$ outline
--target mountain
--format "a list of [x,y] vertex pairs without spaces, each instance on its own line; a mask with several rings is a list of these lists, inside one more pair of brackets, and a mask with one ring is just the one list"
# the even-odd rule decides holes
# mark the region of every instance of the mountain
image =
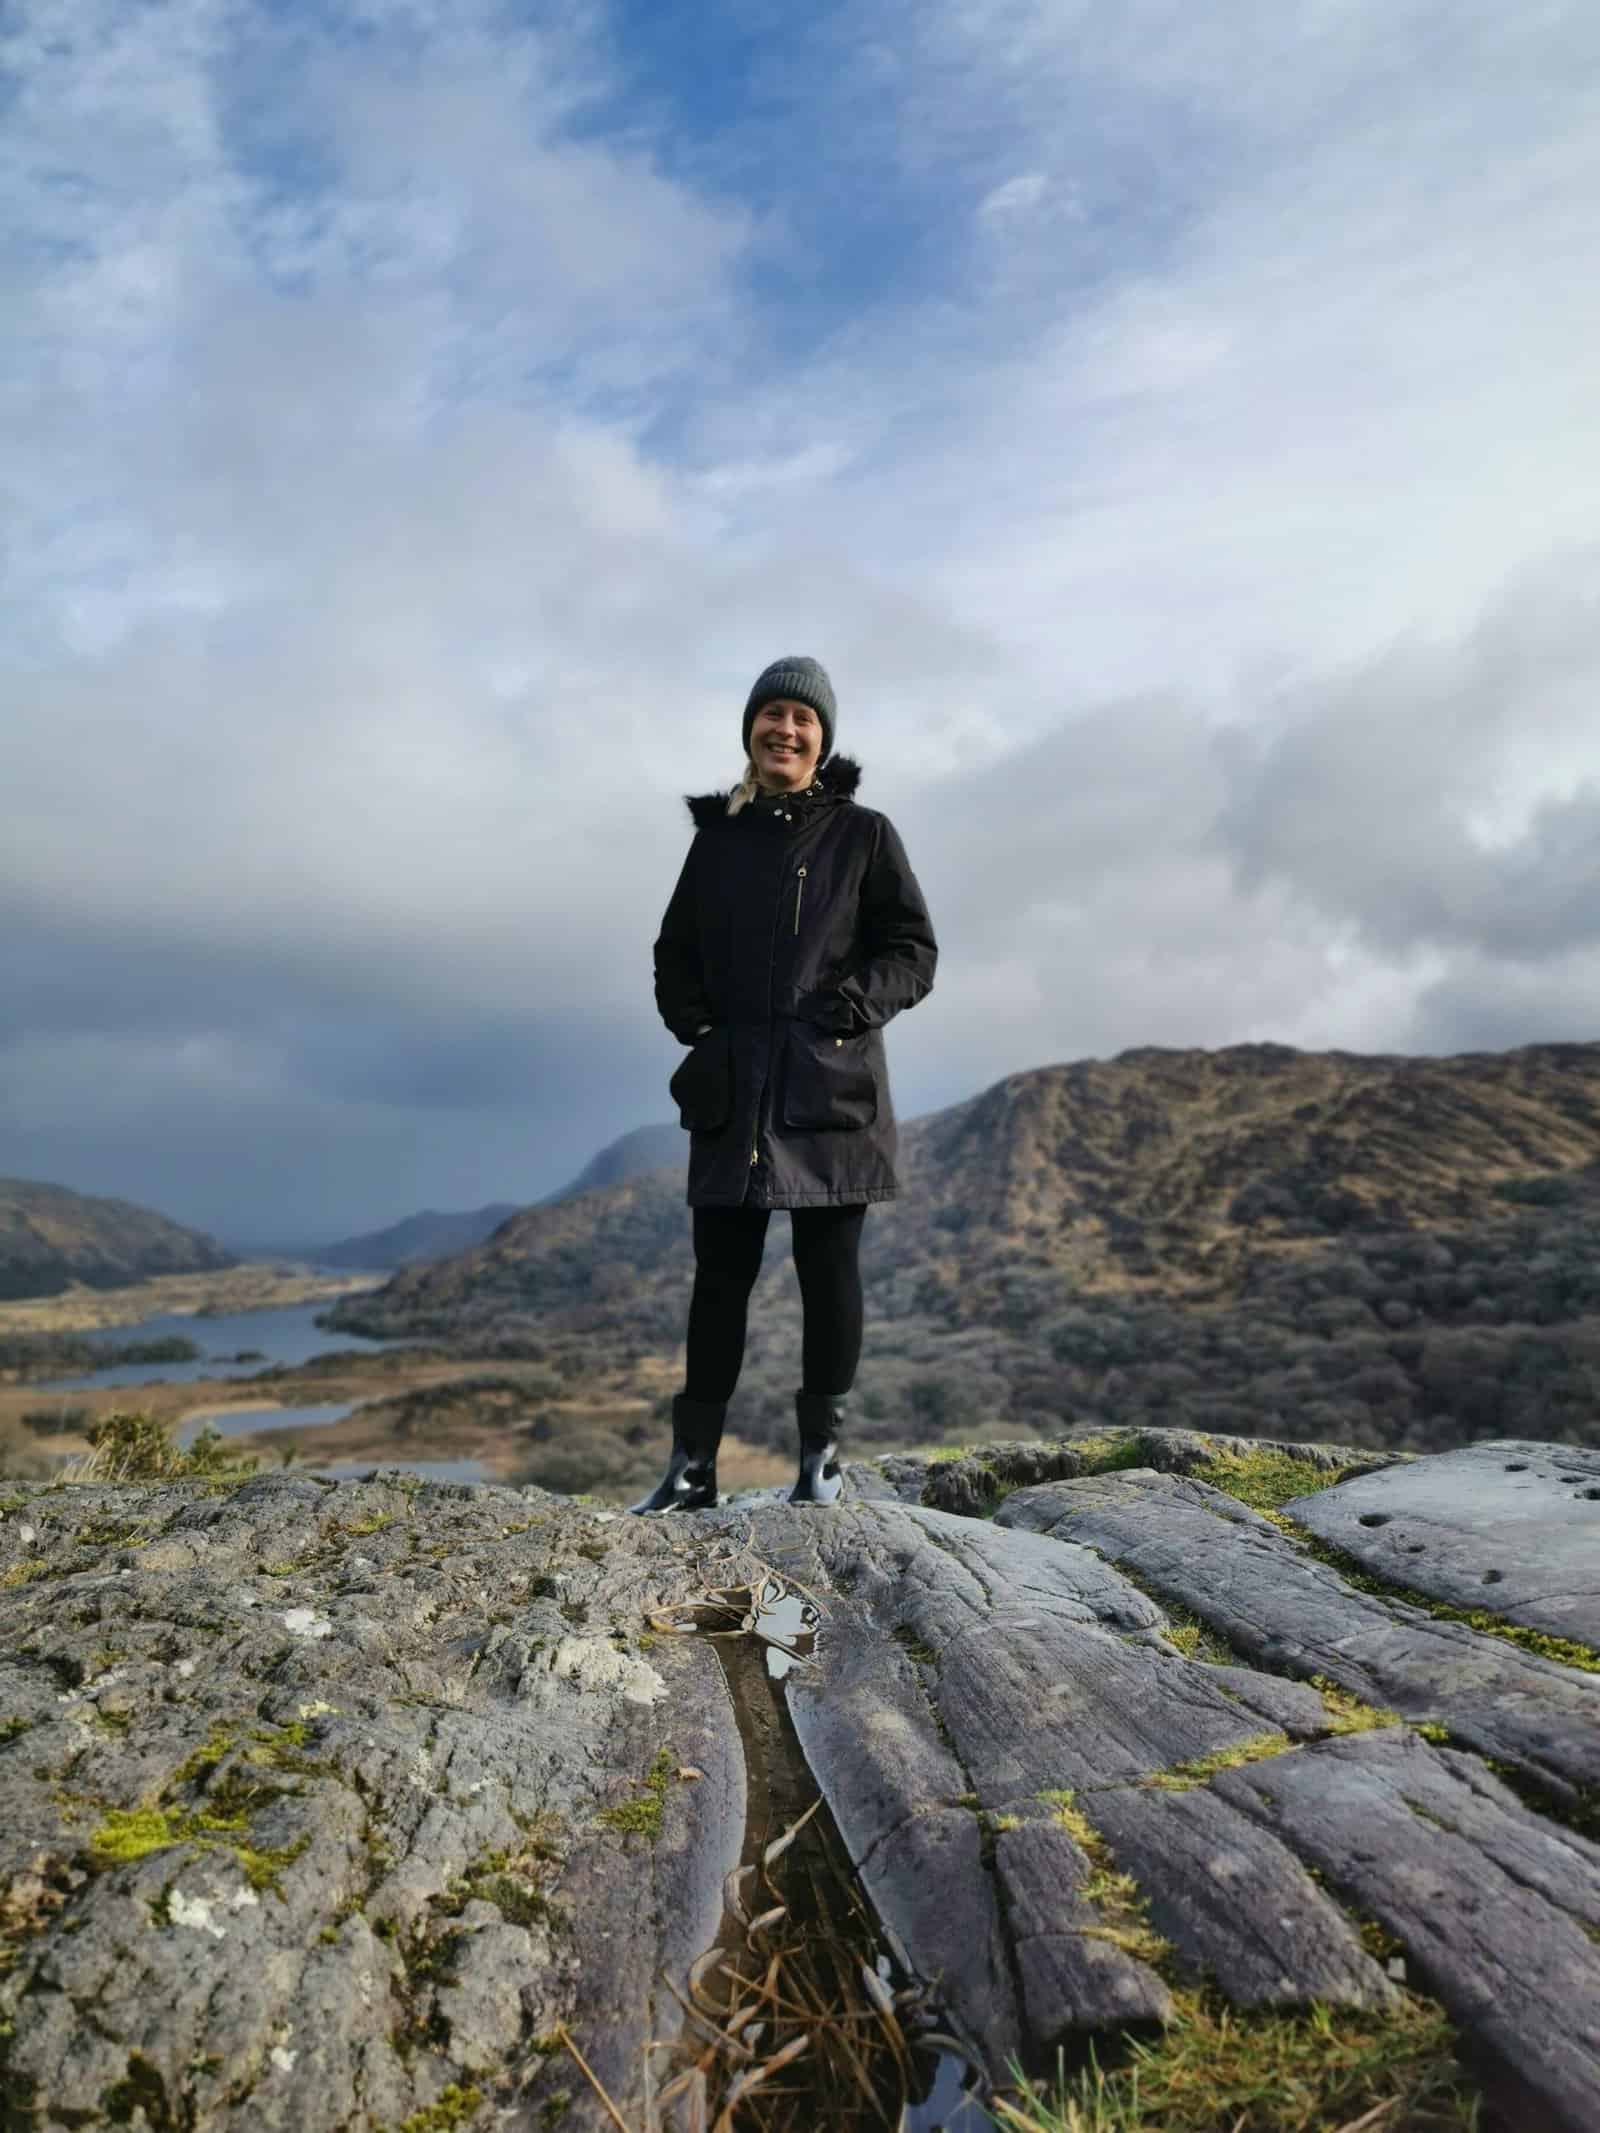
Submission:
[[48,1183],[0,1177],[0,1299],[9,1300],[56,1295],[76,1283],[95,1288],[122,1287],[153,1276],[216,1270],[237,1265],[235,1257],[208,1235],[184,1227],[148,1209],[117,1199],[90,1197]]
[[519,1211],[518,1203],[495,1203],[467,1212],[420,1211],[380,1231],[348,1238],[332,1245],[316,1248],[310,1255],[318,1265],[365,1270],[393,1269],[438,1260],[469,1250],[485,1241],[502,1223]]
[[[380,1231],[355,1236],[307,1253],[320,1265],[365,1270],[397,1269],[443,1261],[485,1243],[509,1218],[525,1211],[525,1203],[493,1203],[472,1211],[452,1213],[424,1210]],[[572,1181],[534,1206],[550,1206],[682,1162],[685,1137],[676,1123],[635,1128],[598,1152]]]
[[549,1196],[542,1204],[552,1205],[600,1188],[625,1183],[632,1178],[667,1169],[680,1170],[686,1162],[687,1144],[683,1129],[674,1122],[639,1127],[617,1139],[599,1152],[570,1184]]
[[[1600,1384],[1600,1044],[1552,1044],[1444,1059],[1301,1052],[1270,1044],[1207,1052],[1152,1049],[1014,1074],[968,1100],[903,1127],[901,1200],[872,1210],[865,1241],[869,1326],[859,1406],[876,1428],[901,1437],[993,1424],[1057,1426],[1064,1413],[1432,1447],[1496,1429],[1578,1438],[1595,1432],[1590,1372]],[[681,1341],[691,1265],[681,1178],[666,1171],[516,1215],[486,1245],[335,1307],[334,1322],[356,1331],[447,1340],[483,1353],[564,1353],[574,1376],[636,1350],[671,1360]],[[781,1430],[780,1376],[793,1373],[797,1301],[781,1228],[753,1302],[745,1385]]]

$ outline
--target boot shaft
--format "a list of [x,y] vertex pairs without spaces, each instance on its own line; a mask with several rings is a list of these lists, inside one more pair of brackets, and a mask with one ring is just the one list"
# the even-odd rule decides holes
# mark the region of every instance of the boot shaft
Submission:
[[799,1461],[796,1481],[788,1499],[791,1504],[828,1504],[837,1501],[843,1486],[836,1452],[846,1417],[846,1395],[822,1395],[801,1391],[794,1396],[799,1439]]
[[672,1403],[673,1448],[687,1453],[692,1462],[714,1461],[723,1434],[728,1402],[709,1402],[692,1399],[686,1394],[677,1394]]

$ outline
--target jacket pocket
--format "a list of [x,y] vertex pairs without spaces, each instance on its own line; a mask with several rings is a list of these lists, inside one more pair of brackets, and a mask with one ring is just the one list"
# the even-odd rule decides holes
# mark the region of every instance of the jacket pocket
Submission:
[[724,1025],[711,1030],[696,1042],[675,1071],[669,1084],[669,1092],[678,1105],[682,1128],[697,1132],[717,1132],[728,1124],[732,1110],[732,1072],[730,1031]]
[[786,1069],[782,1116],[785,1126],[798,1131],[851,1130],[868,1126],[877,1118],[877,1091],[867,1034],[837,1037],[808,1023],[791,1023],[786,1053]]

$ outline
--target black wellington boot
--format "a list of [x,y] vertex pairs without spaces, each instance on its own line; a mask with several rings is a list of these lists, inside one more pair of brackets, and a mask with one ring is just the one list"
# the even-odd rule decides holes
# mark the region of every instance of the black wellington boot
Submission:
[[799,1464],[796,1482],[787,1500],[792,1504],[810,1503],[827,1504],[837,1500],[843,1487],[836,1450],[846,1416],[846,1396],[812,1394],[801,1391],[795,1395],[799,1440]]
[[651,1494],[628,1508],[634,1514],[713,1508],[719,1499],[715,1459],[722,1435],[727,1403],[702,1402],[680,1393],[672,1400],[673,1438],[670,1459],[664,1475]]

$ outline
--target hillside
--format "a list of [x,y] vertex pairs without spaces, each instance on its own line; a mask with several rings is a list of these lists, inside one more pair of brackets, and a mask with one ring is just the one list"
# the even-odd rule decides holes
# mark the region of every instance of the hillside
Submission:
[[501,1224],[518,1211],[518,1203],[502,1202],[463,1212],[420,1211],[381,1230],[344,1239],[334,1244],[317,1247],[308,1255],[319,1265],[357,1270],[385,1270],[434,1261],[470,1250],[485,1241]]
[[0,1301],[57,1295],[75,1284],[108,1290],[154,1277],[231,1268],[237,1260],[210,1236],[184,1227],[148,1209],[117,1199],[85,1196],[52,1184],[0,1177]]
[[[319,1265],[374,1271],[434,1263],[467,1252],[486,1242],[503,1223],[523,1210],[524,1202],[497,1202],[466,1212],[421,1211],[381,1230],[351,1237],[308,1253]],[[603,1147],[573,1180],[534,1205],[550,1206],[676,1163],[681,1153],[682,1130],[674,1124],[639,1127]]]
[[549,1195],[543,1204],[554,1204],[601,1188],[617,1185],[664,1168],[676,1168],[684,1158],[685,1143],[682,1129],[675,1121],[641,1127],[619,1137],[600,1151],[568,1185]]
[[[1064,1415],[1330,1436],[1357,1443],[1435,1446],[1502,1429],[1580,1440],[1593,1435],[1600,1370],[1600,1046],[1569,1044],[1439,1059],[1299,1053],[1273,1045],[1208,1053],[1153,1050],[1016,1074],[963,1103],[904,1126],[901,1201],[873,1211],[866,1238],[869,1327],[859,1406],[876,1435],[905,1438],[988,1425],[1055,1427]],[[678,1348],[691,1268],[678,1167],[516,1216],[486,1245],[336,1308],[334,1323],[374,1334],[450,1341],[473,1353],[561,1357],[570,1374]],[[783,1379],[794,1363],[797,1303],[782,1225],[776,1225],[754,1310],[742,1399],[782,1433]]]

